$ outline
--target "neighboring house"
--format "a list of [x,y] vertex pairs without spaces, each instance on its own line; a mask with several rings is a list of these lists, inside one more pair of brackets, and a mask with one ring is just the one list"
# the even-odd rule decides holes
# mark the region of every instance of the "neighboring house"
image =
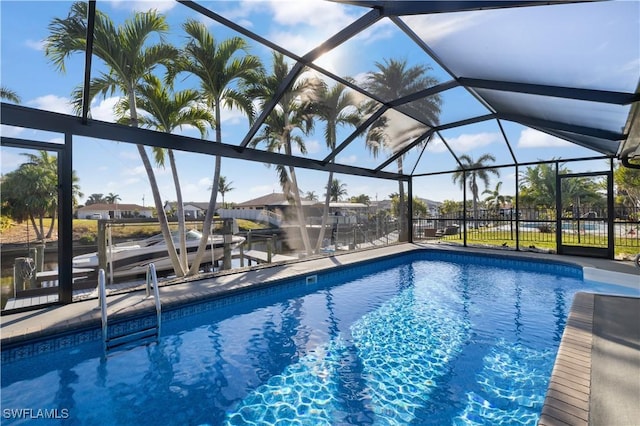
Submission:
[[[185,216],[185,219],[203,219],[207,210],[208,206],[208,202],[186,202],[183,207]],[[177,211],[177,202],[165,202],[164,207],[165,212],[170,216]]]
[[[274,193],[236,204],[234,209],[240,209],[267,210],[276,213],[284,214],[286,216],[290,214],[295,214],[294,205],[288,201],[283,193]],[[314,201],[302,199],[302,204],[306,213],[313,212],[322,206],[318,201]]]
[[[234,209],[230,209],[218,210],[223,217],[231,217],[262,221],[267,221],[273,225],[278,226],[289,219],[289,221],[297,221],[296,211],[292,203],[288,201],[283,193],[274,193],[276,192],[240,203],[235,204]],[[317,201],[302,199],[302,203],[306,218],[307,217],[322,215],[322,204]],[[252,212],[255,218],[251,217]]]
[[133,204],[121,204],[123,203],[112,204],[98,203],[78,208],[76,211],[77,218],[82,219],[111,219],[134,218],[153,218],[153,212],[152,208]]

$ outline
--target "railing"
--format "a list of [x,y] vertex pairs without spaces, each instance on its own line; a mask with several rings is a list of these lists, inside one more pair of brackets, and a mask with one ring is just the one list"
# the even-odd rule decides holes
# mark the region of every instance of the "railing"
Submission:
[[98,273],[98,281],[99,303],[101,314],[103,345],[105,355],[111,350],[121,346],[129,344],[132,342],[150,338],[158,338],[160,334],[161,324],[161,304],[155,265],[152,262],[147,268],[146,291],[146,298],[150,296],[152,286],[155,303],[156,315],[156,325],[133,331],[111,336],[108,333],[108,309],[106,297],[106,281],[104,269],[100,269]]
[[[452,214],[413,219],[413,236],[415,241],[440,240],[462,243],[466,239],[469,244],[477,244],[516,247],[516,241],[520,248],[543,248],[552,250],[556,249],[556,229],[558,225],[555,209],[523,209],[518,211],[517,218],[515,210],[505,209],[499,212],[481,212],[476,220],[469,211],[464,221],[462,212],[457,212]],[[563,244],[574,244],[591,246],[606,245],[607,238],[613,238],[618,252],[635,253],[640,250],[640,224],[638,220],[640,210],[629,211],[616,208],[614,211],[613,234],[609,236],[608,223],[605,212],[591,211],[581,214],[573,214],[573,212],[564,212],[560,222]]]
[[156,313],[157,321],[157,334],[159,337],[161,325],[161,304],[158,283],[156,269],[154,264],[150,263],[147,270],[146,277],[146,296],[149,297],[150,295],[150,288],[152,284],[155,304]]

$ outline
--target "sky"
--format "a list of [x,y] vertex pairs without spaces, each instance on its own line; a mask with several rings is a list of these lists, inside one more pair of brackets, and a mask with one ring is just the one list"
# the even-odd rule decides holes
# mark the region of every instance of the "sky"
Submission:
[[[447,61],[452,71],[464,76],[471,63],[487,74],[476,78],[516,78],[529,82],[542,74],[554,84],[634,92],[640,73],[640,54],[636,48],[640,22],[625,17],[638,12],[638,2],[628,0],[604,11],[601,5],[570,5],[530,8],[410,17],[403,20]],[[71,115],[70,93],[83,79],[83,55],[69,57],[65,74],[58,71],[47,59],[42,45],[53,17],[65,18],[72,3],[65,1],[0,1],[1,55],[0,79],[2,86],[19,94],[23,105]],[[240,1],[200,2],[214,11],[301,56],[366,13],[368,9],[323,1],[250,0]],[[151,205],[151,189],[134,144],[75,137],[73,163],[83,195],[82,204],[91,193],[118,194],[122,203]],[[513,163],[504,138],[508,138],[519,162],[560,158],[591,157],[599,154],[518,124],[491,120],[440,132],[456,155],[470,155],[473,159],[489,152],[496,157],[496,165]],[[392,57],[429,68],[429,75],[444,83],[452,76],[412,42],[392,21],[385,19],[316,60],[318,65],[333,73],[361,81],[379,64]],[[178,47],[186,41],[180,24],[191,17],[204,23],[219,41],[237,34],[173,1],[99,0],[96,5],[118,25],[135,12],[155,8],[166,15],[171,30],[166,39]],[[275,169],[258,163],[222,158],[222,172],[233,189],[225,194],[225,202],[242,202],[280,190]],[[208,201],[212,183],[214,158],[180,151],[176,154],[184,201]],[[455,170],[456,162],[438,136],[423,149],[408,154],[404,162],[404,172],[427,173]],[[442,93],[441,123],[449,123],[489,112],[463,88],[455,88]],[[413,195],[437,201],[462,199],[462,193],[449,174],[414,179]],[[396,182],[386,180],[338,175],[349,196],[368,195],[371,200],[383,200],[399,190]],[[380,165],[391,154],[384,152],[374,158],[359,137],[338,156],[337,163],[367,167]],[[237,111],[224,109],[222,123],[223,143],[239,144],[249,128],[248,120]],[[299,188],[323,197],[327,173],[297,169]],[[323,134],[323,123],[316,123],[316,130],[305,138],[308,157],[322,159],[328,154]],[[93,119],[114,122],[113,107],[119,96],[94,99],[91,110]],[[2,126],[2,135],[61,143],[64,136]],[[170,170],[158,167],[156,172],[163,200],[176,200]],[[606,107],[599,117],[614,129],[623,126],[629,109]],[[505,168],[489,185],[492,190],[500,180],[504,194],[515,194],[515,168]],[[12,171],[21,161],[19,150],[2,147],[2,174]],[[270,71],[271,50],[252,41],[251,53],[259,56]],[[606,170],[608,165],[598,162],[570,163],[572,171]],[[523,109],[538,112],[542,105],[532,96],[524,98]],[[195,78],[181,75],[177,88],[198,87]],[[572,114],[573,103],[558,102],[553,113]],[[185,128],[177,133],[199,138],[197,130]],[[93,77],[105,68],[94,59]],[[341,141],[352,129],[341,128],[337,137]],[[384,170],[398,171],[395,161]],[[395,119],[401,129],[407,119]],[[213,140],[215,134],[211,129],[206,139]],[[510,53],[506,62],[501,49]],[[522,42],[532,48],[523,52]],[[464,45],[469,51],[457,51]],[[557,49],[547,49],[553,42]],[[602,65],[616,63],[614,68]]]

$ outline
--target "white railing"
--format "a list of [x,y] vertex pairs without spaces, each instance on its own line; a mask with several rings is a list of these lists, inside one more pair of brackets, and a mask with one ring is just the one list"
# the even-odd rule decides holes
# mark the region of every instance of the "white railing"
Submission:
[[227,218],[242,219],[262,222],[266,222],[274,226],[279,226],[283,223],[283,218],[280,214],[264,209],[259,210],[255,209],[219,209],[217,211],[221,218]]

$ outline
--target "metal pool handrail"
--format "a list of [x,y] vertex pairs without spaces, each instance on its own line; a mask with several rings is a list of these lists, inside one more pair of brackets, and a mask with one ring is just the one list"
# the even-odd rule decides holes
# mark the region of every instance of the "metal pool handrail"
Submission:
[[118,346],[124,345],[140,339],[152,337],[158,338],[160,334],[161,324],[161,305],[155,264],[151,263],[148,266],[146,276],[146,297],[150,296],[150,289],[152,285],[155,303],[157,322],[155,326],[122,334],[108,338],[108,320],[106,296],[106,283],[105,272],[102,268],[98,272],[98,280],[99,304],[101,311],[103,350],[106,355],[109,350]]
[[106,294],[105,273],[104,269],[99,269],[98,274],[99,305],[101,309],[102,334],[103,340],[103,347],[106,353],[107,347],[107,336],[108,324],[107,311]]
[[157,333],[159,337],[161,325],[161,304],[157,276],[155,264],[151,263],[148,266],[146,274],[146,296],[149,297],[150,295],[150,287],[152,283],[154,295],[156,312],[157,320]]

